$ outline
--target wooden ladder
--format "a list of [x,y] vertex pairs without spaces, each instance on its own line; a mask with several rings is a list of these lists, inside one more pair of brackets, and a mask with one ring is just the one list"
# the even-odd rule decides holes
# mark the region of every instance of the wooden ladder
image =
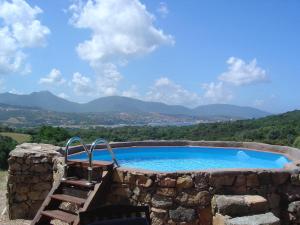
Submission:
[[[52,188],[37,213],[30,225],[50,225],[52,220],[58,220],[71,225],[76,225],[80,224],[79,217],[79,212],[95,208],[95,206],[101,204],[104,200],[105,193],[107,192],[111,181],[113,169],[113,163],[96,161],[94,162],[93,171],[93,181],[90,185],[85,178],[86,177],[88,164],[87,162],[73,161],[67,163],[69,167],[68,172],[67,180],[62,180]],[[64,202],[70,204],[77,209],[71,210],[67,207],[63,207]]]

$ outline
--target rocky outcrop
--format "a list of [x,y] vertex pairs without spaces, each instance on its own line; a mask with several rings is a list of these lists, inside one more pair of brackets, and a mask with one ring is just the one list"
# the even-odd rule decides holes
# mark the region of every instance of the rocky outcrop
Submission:
[[56,175],[61,173],[57,172],[60,168],[59,164],[61,155],[59,154],[60,148],[52,145],[46,144],[24,143],[25,144],[18,145],[10,154],[8,161],[9,165],[8,175],[7,192],[8,212],[10,219],[16,219],[20,218],[25,219],[32,219],[41,205],[51,188],[55,177],[60,177]]

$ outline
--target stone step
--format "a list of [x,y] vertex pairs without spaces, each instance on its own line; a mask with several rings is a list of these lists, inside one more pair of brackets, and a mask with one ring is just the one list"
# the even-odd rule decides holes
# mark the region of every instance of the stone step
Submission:
[[217,213],[223,215],[227,215],[231,217],[244,216],[258,214],[267,212],[268,208],[268,204],[267,200],[263,197],[258,195],[215,195],[212,200],[212,204],[213,214]]
[[273,213],[269,212],[269,213],[254,215],[250,216],[238,217],[230,219],[228,219],[225,221],[224,225],[280,225],[280,221]]

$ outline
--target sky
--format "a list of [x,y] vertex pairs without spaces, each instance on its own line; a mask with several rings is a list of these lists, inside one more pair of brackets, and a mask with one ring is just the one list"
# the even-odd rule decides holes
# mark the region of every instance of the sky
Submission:
[[37,91],[48,90],[57,95],[71,101],[80,102],[87,102],[99,97],[115,95],[131,97],[149,101],[158,101],[173,105],[183,105],[190,107],[206,104],[222,103],[256,107],[274,113],[283,112],[300,108],[300,73],[300,0],[253,0],[249,1],[231,0],[209,0],[205,1],[193,0],[180,1],[168,0],[52,0],[0,0],[0,92],[8,92],[18,94],[26,94]]

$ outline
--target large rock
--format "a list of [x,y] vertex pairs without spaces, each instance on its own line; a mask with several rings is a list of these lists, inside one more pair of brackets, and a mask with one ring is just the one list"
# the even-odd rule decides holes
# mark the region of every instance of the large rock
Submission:
[[264,213],[266,214],[253,215],[251,216],[239,217],[226,220],[225,225],[280,225],[280,220],[275,216],[271,213]]
[[266,211],[268,207],[268,204],[266,199],[260,196],[256,195],[215,195],[212,201],[212,206],[214,213],[218,213],[223,215],[227,215],[232,217],[239,216],[248,215],[258,213],[262,213]]
[[178,208],[174,210],[170,210],[169,213],[170,218],[174,221],[183,222],[190,222],[194,220],[196,216],[196,214],[194,209],[190,209],[179,206]]
[[30,158],[32,158],[28,161],[34,163],[39,163],[52,162],[52,159],[57,156],[61,156],[60,151],[61,151],[61,147],[55,146],[48,144],[27,143],[23,143],[23,144],[17,146],[14,150],[10,152],[9,156],[23,159]]

